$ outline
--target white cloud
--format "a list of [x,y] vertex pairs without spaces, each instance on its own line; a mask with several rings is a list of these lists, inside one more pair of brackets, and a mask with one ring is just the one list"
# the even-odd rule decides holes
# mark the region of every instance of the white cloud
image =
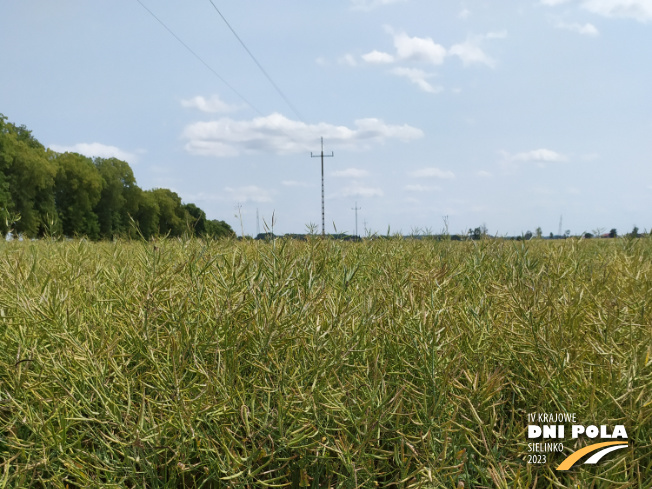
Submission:
[[353,55],[349,54],[346,54],[338,59],[338,63],[354,67],[357,66],[357,62]]
[[456,177],[452,171],[447,171],[434,167],[427,167],[417,170],[408,173],[409,176],[419,178],[430,178],[449,179],[453,179]]
[[212,95],[209,99],[202,96],[196,96],[190,99],[181,100],[181,105],[186,108],[194,108],[207,113],[225,113],[239,110],[240,107],[234,105],[230,105],[221,100],[218,95]]
[[569,23],[571,24],[563,23],[558,23],[555,28],[567,30],[578,33],[583,35],[594,36],[599,35],[599,31],[593,24],[587,23],[583,25],[578,23]]
[[115,146],[107,145],[95,142],[96,143],[79,143],[71,146],[57,145],[50,145],[50,149],[58,153],[71,152],[78,153],[90,157],[111,158],[111,157],[132,163],[136,163],[137,159],[136,154],[122,150]]
[[459,12],[458,17],[461,19],[466,19],[471,15],[471,11],[469,9],[465,8],[463,10]]
[[507,31],[503,30],[501,31],[493,31],[488,33],[484,36],[483,37],[490,40],[495,39],[506,39],[508,35]]
[[245,153],[259,153],[264,152],[283,154],[314,151],[322,135],[332,148],[344,148],[350,150],[365,150],[392,139],[409,141],[423,137],[423,133],[420,129],[407,125],[392,125],[375,118],[370,118],[355,120],[353,128],[325,123],[310,124],[289,119],[277,112],[268,116],[255,118],[251,120],[234,120],[226,117],[213,121],[192,123],[184,129],[182,137],[188,141],[185,146],[186,150],[192,154],[222,157],[236,156]]
[[371,64],[385,64],[394,62],[394,58],[391,54],[375,50],[361,56],[364,61]]
[[227,200],[235,201],[240,203],[253,202],[263,203],[272,201],[271,195],[270,191],[255,185],[250,185],[246,186],[242,186],[234,188],[225,186],[224,191],[228,195]]
[[631,18],[643,22],[652,20],[652,0],[583,0],[582,7],[591,12],[607,17]]
[[418,184],[414,184],[410,185],[406,185],[402,188],[407,191],[412,192],[428,192],[437,191],[441,190],[441,187],[435,186],[429,186]]
[[406,78],[416,85],[422,90],[429,93],[438,93],[444,89],[439,86],[434,86],[425,80],[436,75],[432,74],[429,74],[420,69],[412,68],[397,67],[391,70],[392,74]]
[[465,67],[474,64],[483,64],[493,68],[496,65],[495,61],[485,53],[478,45],[476,41],[468,40],[466,42],[453,45],[449,50],[449,54],[459,57]]
[[518,169],[519,165],[523,163],[528,164],[534,163],[539,167],[544,168],[547,163],[562,163],[570,160],[567,156],[551,150],[544,148],[513,154],[503,151],[501,153],[503,158],[500,164],[503,168],[505,170],[509,172]]
[[281,185],[289,187],[312,187],[313,185],[309,183],[305,182],[290,180],[285,180],[281,182]]
[[[580,0],[579,3],[582,8],[595,14],[610,18],[630,18],[642,22],[652,21],[652,0]],[[571,0],[541,0],[541,4],[548,6],[555,6],[571,2]]]
[[362,185],[355,184],[350,186],[346,187],[342,190],[342,197],[382,197],[385,193],[379,188],[362,186]]
[[355,10],[361,10],[368,11],[380,6],[401,2],[407,0],[352,0],[352,8]]
[[484,170],[481,170],[476,172],[476,176],[482,178],[491,178],[492,176],[493,175],[489,172]]
[[331,173],[331,176],[336,177],[343,177],[358,178],[368,176],[369,172],[366,170],[354,168],[348,168],[348,169],[336,171]]
[[507,154],[508,159],[512,161],[523,162],[563,162],[568,161],[567,157],[554,151],[547,149],[538,149],[525,152],[523,152],[512,155]]
[[441,45],[436,43],[430,38],[411,37],[403,32],[393,34],[394,43],[397,53],[397,57],[401,60],[411,60],[428,62],[439,66],[443,63],[447,53],[445,48]]

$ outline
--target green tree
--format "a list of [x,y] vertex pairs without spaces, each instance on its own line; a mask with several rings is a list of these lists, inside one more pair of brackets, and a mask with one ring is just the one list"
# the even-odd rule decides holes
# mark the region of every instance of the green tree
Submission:
[[0,181],[0,208],[4,209],[1,230],[4,234],[8,231],[7,218],[10,213],[21,217],[14,225],[15,232],[30,237],[37,237],[45,234],[48,223],[56,221],[57,215],[53,190],[57,168],[56,163],[39,143],[24,126],[17,126],[6,121],[6,117],[0,114]]
[[158,231],[159,235],[181,236],[185,230],[186,217],[185,210],[182,206],[182,202],[178,194],[168,189],[159,188],[150,191],[154,198],[158,206]]
[[55,196],[57,207],[62,224],[62,230],[65,235],[70,236],[85,235],[92,239],[100,239],[100,229],[98,217],[94,210],[101,197],[103,182],[97,169],[90,158],[76,153],[63,153],[56,156],[58,167],[55,186]]
[[230,225],[223,221],[219,220],[210,220],[206,222],[206,236],[213,238],[231,237],[235,237],[236,235]]
[[[148,240],[152,237],[158,234],[159,226],[159,208],[157,200],[152,191],[143,191],[138,188],[133,199],[136,206],[136,210],[134,214],[134,218],[138,227],[138,231],[142,237]],[[133,232],[129,234],[133,237]]]
[[186,213],[186,220],[187,228],[189,228],[195,236],[201,236],[206,234],[206,215],[204,211],[191,202],[182,206]]
[[113,158],[95,158],[94,163],[102,180],[102,188],[100,198],[94,209],[98,218],[100,234],[103,238],[111,239],[116,235],[127,234],[130,226],[130,216],[135,216],[138,209],[138,200],[140,193],[132,170],[127,162]]
[[0,158],[0,235],[3,239],[7,235],[14,220],[12,212],[14,206],[9,190],[9,184],[2,167],[2,161]]

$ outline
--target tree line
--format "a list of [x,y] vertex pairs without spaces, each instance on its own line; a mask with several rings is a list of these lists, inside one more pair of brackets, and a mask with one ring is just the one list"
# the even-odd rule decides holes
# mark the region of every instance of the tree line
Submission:
[[178,194],[164,187],[146,191],[139,187],[128,163],[115,158],[91,158],[75,153],[58,153],[44,147],[24,125],[19,126],[7,121],[7,117],[0,113],[0,232],[4,238],[10,232],[30,238],[49,236],[84,236],[94,240],[128,237],[179,236],[186,234],[208,237],[235,236],[232,229],[225,221],[207,219],[205,212],[193,203],[184,204]]

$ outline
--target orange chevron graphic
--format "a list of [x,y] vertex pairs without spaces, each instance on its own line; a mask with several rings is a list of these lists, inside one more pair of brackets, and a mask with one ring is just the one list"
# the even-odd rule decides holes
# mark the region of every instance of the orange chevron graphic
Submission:
[[591,445],[585,447],[577,451],[570,455],[558,466],[556,470],[561,471],[569,470],[577,461],[585,455],[605,447],[616,445],[627,445],[627,441],[616,441],[612,442],[604,442]]

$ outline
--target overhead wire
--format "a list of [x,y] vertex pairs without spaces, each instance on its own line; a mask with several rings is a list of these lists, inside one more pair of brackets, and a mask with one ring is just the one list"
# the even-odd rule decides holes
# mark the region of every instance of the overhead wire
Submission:
[[299,119],[300,121],[305,123],[305,120],[289,99],[271,77],[247,46],[212,0],[209,0],[213,7],[236,38],[260,70],[277,92],[283,99],[289,107]]
[[251,108],[260,115],[264,117],[264,114],[253,104],[249,101],[236,89],[229,83],[212,67],[200,56],[192,49],[178,36],[158,17],[140,0],[136,0],[151,16],[161,24],[164,28],[198,60],[222,82],[226,86]]
[[[260,110],[235,88],[229,83],[212,67],[176,34],[140,0],[135,0],[160,24],[189,52],[198,60],[215,76],[247,105],[259,115],[264,118],[265,114]],[[212,4],[239,41],[268,79],[297,116],[303,124],[307,124],[299,113],[279,87],[274,82],[237,34],[214,4]],[[293,142],[299,142],[295,136],[281,127],[276,128]]]

